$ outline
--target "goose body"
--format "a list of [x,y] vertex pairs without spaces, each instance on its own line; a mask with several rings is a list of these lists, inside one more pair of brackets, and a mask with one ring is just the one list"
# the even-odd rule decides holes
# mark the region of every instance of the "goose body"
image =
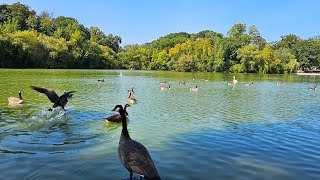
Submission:
[[8,101],[10,105],[23,104],[24,102],[22,98],[22,94],[21,96],[22,92],[21,91],[17,92],[19,93],[19,98],[15,97],[10,97],[9,96]]
[[[61,107],[65,110],[64,108],[68,101],[68,98],[72,97],[73,95],[76,91],[72,91],[64,92],[64,94],[59,97],[55,92],[54,90],[40,87],[35,86],[31,86],[31,88],[41,93],[45,94],[52,103],[54,103],[52,107],[53,108],[60,106]],[[53,110],[50,107],[49,111]]]
[[100,79],[96,81],[101,82],[105,82],[105,79],[100,80]]
[[[120,123],[121,121],[121,115],[119,114],[115,114],[107,118],[105,118],[105,121],[114,122]],[[129,104],[126,104],[124,108],[124,113],[125,111],[126,118],[128,118],[128,112],[126,110],[127,107],[131,107],[130,106]]]
[[311,90],[315,91],[317,89],[317,85],[313,85],[315,86],[308,89]]
[[127,127],[126,119],[124,110],[121,105],[117,105],[113,110],[113,111],[117,111],[120,113],[122,125],[122,130],[119,143],[118,149],[118,153],[119,159],[122,165],[129,171],[130,175],[130,180],[132,179],[133,172],[144,176],[145,179],[150,179],[159,180],[161,179],[159,175],[152,159],[147,149],[140,143],[139,142],[132,139],[131,138],[128,132]]
[[246,83],[245,86],[252,86],[253,84],[253,82],[249,83]]
[[167,84],[167,81],[164,81],[160,82],[160,85],[163,85]]
[[170,84],[167,86],[161,86],[160,89],[163,90],[170,90],[171,89],[171,85]]
[[133,93],[131,92],[129,92],[129,95],[127,99],[128,103],[132,103],[130,104],[135,103],[138,101],[134,98],[132,97],[131,97]]
[[179,85],[185,85],[185,82],[187,81],[181,81],[180,80]]
[[195,87],[191,87],[190,90],[191,91],[198,91],[198,86],[196,85]]
[[279,86],[283,86],[283,82],[277,82],[276,85]]
[[235,78],[235,76],[233,76],[233,80],[232,81],[227,83],[229,85],[234,85],[238,82]]

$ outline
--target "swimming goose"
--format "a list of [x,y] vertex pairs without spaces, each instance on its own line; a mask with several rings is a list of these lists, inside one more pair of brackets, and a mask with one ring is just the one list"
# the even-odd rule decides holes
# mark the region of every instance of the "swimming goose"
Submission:
[[128,95],[127,101],[132,104],[132,103],[136,103],[137,101],[135,98],[131,97],[133,93],[131,92],[129,92],[129,97]]
[[105,82],[105,79],[100,80],[100,79],[96,81],[101,82]]
[[[117,122],[117,123],[121,122],[121,115],[119,114],[115,114],[107,118],[105,118],[106,123],[107,122],[109,121],[112,122]],[[124,113],[125,111],[126,118],[128,118],[128,112],[126,110],[127,107],[132,107],[128,104],[126,104],[124,108]]]
[[198,91],[198,86],[196,85],[195,87],[191,87],[190,90],[191,91]]
[[46,94],[46,95],[52,103],[54,103],[52,107],[48,109],[50,111],[52,111],[52,108],[53,108],[60,106],[65,110],[64,107],[67,103],[68,102],[68,98],[69,98],[77,91],[72,91],[64,92],[64,94],[59,97],[55,92],[54,90],[40,87],[35,86],[31,86],[31,88],[41,93]]
[[160,89],[163,90],[170,90],[171,89],[171,85],[170,84],[167,86],[161,86]]
[[187,81],[181,81],[180,80],[179,85],[185,85],[185,82]]
[[253,82],[249,83],[246,83],[245,86],[252,86],[253,84]]
[[167,84],[167,81],[164,81],[160,82],[160,85],[163,85]]
[[13,105],[18,104],[23,104],[24,102],[22,98],[22,94],[21,96],[22,92],[21,91],[17,92],[19,93],[19,98],[15,97],[9,97],[8,100],[9,104]]
[[152,159],[147,149],[140,143],[132,139],[131,138],[128,132],[127,127],[126,118],[124,110],[121,105],[116,105],[113,111],[117,111],[120,113],[122,124],[122,130],[119,143],[118,149],[118,153],[119,159],[123,166],[129,171],[130,175],[130,180],[132,179],[133,172],[144,176],[145,180],[146,179],[160,180],[161,179],[159,175]]
[[315,86],[308,89],[311,90],[315,91],[317,88],[316,89],[317,85],[313,85]]
[[283,86],[283,82],[277,82],[276,85],[279,86]]

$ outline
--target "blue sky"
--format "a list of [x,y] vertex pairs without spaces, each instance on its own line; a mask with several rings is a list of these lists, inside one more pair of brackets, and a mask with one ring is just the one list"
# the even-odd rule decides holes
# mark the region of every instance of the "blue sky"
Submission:
[[[211,30],[222,33],[226,35],[228,30],[236,23],[245,23],[247,26],[252,25],[256,25],[262,36],[269,42],[281,39],[281,35],[295,34],[302,38],[307,38],[319,35],[320,23],[320,1],[316,0],[265,0],[263,1],[255,0],[156,0],[71,0],[20,0],[19,2],[27,5],[38,13],[45,11],[52,13],[54,17],[60,16],[65,16],[72,17],[76,19],[87,27],[94,26],[98,27],[106,34],[110,34],[119,35],[123,41],[122,45],[134,43],[140,44],[154,40],[169,33],[180,32],[196,33],[202,30]],[[11,4],[17,2],[17,0],[1,0],[2,3]]]

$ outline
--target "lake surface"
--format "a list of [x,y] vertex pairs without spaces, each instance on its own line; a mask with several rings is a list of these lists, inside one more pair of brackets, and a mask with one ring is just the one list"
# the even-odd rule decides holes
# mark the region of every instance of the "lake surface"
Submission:
[[[142,143],[149,151],[162,179],[177,179],[181,180],[192,179],[320,179],[320,95],[318,91],[311,91],[307,89],[320,82],[320,76],[277,75],[203,73],[190,73],[143,71],[98,70],[18,70],[0,69],[0,179],[125,179],[130,176],[118,159],[117,148],[121,131],[121,124],[104,122],[103,118],[110,116],[115,105],[127,103],[127,90],[135,87],[134,97],[139,101],[127,109],[129,116],[128,128],[132,138]],[[52,105],[45,95],[31,89],[30,85],[53,88],[59,95],[65,90],[73,90],[77,91],[67,105],[65,111],[57,109],[52,112],[46,111]],[[25,102],[22,106],[9,106],[7,99],[10,95],[17,97],[19,90],[23,91],[22,96]],[[172,85],[172,90],[161,92],[159,82],[166,80]],[[234,74],[239,82],[233,86],[228,86],[227,82],[232,80]],[[189,88],[197,84],[199,88],[199,92],[191,92]],[[186,85],[179,85],[179,81],[186,80]],[[282,87],[275,84],[281,81],[285,82]],[[97,79],[105,79],[105,83],[98,83]],[[244,86],[249,82],[254,82],[253,86]]]

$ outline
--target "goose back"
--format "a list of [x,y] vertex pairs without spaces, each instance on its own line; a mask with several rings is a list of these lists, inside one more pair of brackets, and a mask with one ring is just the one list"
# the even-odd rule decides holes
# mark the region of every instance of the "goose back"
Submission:
[[122,130],[119,143],[118,149],[118,153],[119,159],[121,163],[130,173],[130,177],[132,176],[132,172],[134,172],[142,175],[147,179],[161,179],[157,171],[153,161],[147,149],[140,143],[134,140],[132,140],[128,132],[127,127],[125,116],[125,113],[121,105],[117,105],[114,109],[114,110],[118,108],[119,112],[121,116],[122,126]]

